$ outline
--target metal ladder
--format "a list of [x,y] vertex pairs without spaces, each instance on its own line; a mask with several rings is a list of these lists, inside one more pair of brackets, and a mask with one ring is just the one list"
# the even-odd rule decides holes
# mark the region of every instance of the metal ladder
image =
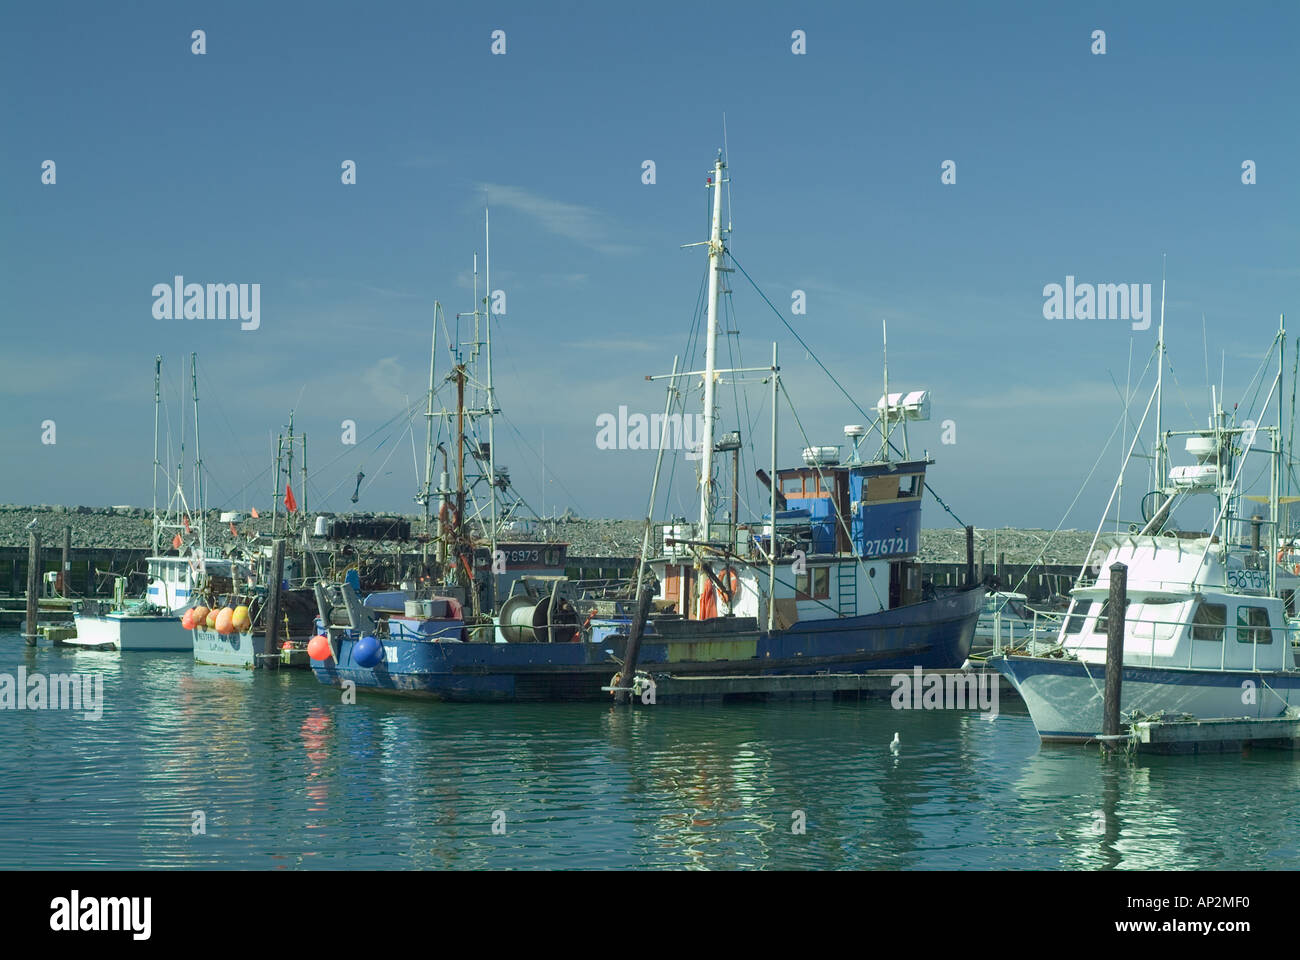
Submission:
[[840,616],[857,616],[857,591],[856,587],[857,567],[856,563],[838,563],[837,568],[838,607]]

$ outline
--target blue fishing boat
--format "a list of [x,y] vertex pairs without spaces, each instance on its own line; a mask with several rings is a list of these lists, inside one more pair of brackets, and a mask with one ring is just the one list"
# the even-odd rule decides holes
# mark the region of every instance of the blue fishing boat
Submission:
[[[837,446],[806,444],[800,466],[777,469],[777,412],[781,374],[775,343],[770,366],[724,370],[715,365],[723,275],[732,272],[721,221],[724,162],[719,157],[708,181],[712,205],[704,369],[667,375],[668,391],[637,579],[619,596],[598,596],[563,577],[518,578],[505,602],[484,607],[469,544],[453,522],[439,553],[449,556],[430,596],[390,593],[363,595],[354,581],[317,586],[320,634],[313,642],[313,670],[322,682],[453,700],[590,700],[627,688],[635,673],[680,677],[852,673],[876,669],[953,668],[966,660],[985,594],[980,584],[942,591],[923,581],[917,557],[929,456],[909,453],[906,424],[929,418],[928,393],[889,393],[888,373],[872,427],[845,427],[854,452],[841,464]],[[714,388],[725,376],[737,383],[760,383],[771,389],[771,472],[755,472],[767,491],[768,512],[753,523],[738,522],[738,455],[733,458],[732,520],[720,523],[714,453],[738,449],[738,432],[719,437]],[[703,390],[702,438],[690,458],[699,462],[700,520],[654,524],[658,484],[669,428],[681,426],[681,387],[698,377]],[[868,461],[859,457],[863,437],[879,429],[880,453]],[[459,503],[449,513],[452,521],[465,514]]]

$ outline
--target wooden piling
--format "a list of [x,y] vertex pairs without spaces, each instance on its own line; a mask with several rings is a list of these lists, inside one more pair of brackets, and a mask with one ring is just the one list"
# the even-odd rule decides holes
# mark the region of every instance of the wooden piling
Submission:
[[[1110,588],[1107,609],[1107,646],[1104,695],[1103,736],[1116,737],[1120,732],[1120,706],[1121,700],[1125,619],[1127,568],[1125,564],[1116,562],[1110,566]],[[1115,750],[1119,741],[1109,739],[1103,741],[1103,749]]]
[[283,539],[276,539],[273,543],[266,609],[265,650],[261,666],[273,667],[278,665],[280,656],[279,650],[281,609],[281,595],[283,576],[285,543]]
[[72,527],[66,524],[63,530],[63,539],[61,561],[56,587],[59,596],[67,596],[70,592],[69,586],[70,574],[70,559]]
[[974,527],[968,524],[965,529],[966,541],[966,582],[967,586],[973,586],[976,582],[974,568]]
[[41,567],[40,558],[41,554],[39,533],[32,529],[29,534],[26,602],[26,631],[23,638],[29,647],[37,644]]
[[636,608],[630,628],[619,686],[625,688],[615,692],[615,703],[627,703],[629,699],[628,688],[632,686],[638,661],[640,644],[643,632],[643,626],[648,614],[651,603],[650,578],[643,575],[639,581]]

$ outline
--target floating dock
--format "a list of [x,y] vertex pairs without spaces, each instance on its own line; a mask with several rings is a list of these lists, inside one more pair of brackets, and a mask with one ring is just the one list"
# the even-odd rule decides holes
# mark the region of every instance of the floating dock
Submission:
[[[828,673],[777,675],[723,675],[695,676],[655,675],[655,702],[764,701],[823,699],[888,699],[896,689],[893,679],[900,675],[912,678],[912,670],[900,668],[853,673]],[[968,671],[955,669],[925,670],[924,676],[976,676],[981,682],[996,681],[999,685],[999,702],[1004,697],[1016,702],[1020,699],[1014,688],[998,671],[978,668]]]
[[1140,753],[1158,753],[1162,754],[1238,752],[1249,746],[1289,750],[1300,749],[1300,717],[1284,717],[1262,719],[1238,718],[1138,721],[1130,726],[1128,737]]
[[38,633],[43,643],[52,646],[56,646],[76,637],[77,631],[75,625],[69,624],[38,624]]

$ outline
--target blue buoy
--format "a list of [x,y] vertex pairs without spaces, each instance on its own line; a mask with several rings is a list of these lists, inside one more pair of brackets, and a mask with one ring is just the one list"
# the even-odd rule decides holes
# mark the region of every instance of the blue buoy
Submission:
[[384,655],[384,650],[377,638],[371,635],[365,635],[357,642],[353,650],[353,660],[358,666],[369,669],[374,667],[383,661]]

